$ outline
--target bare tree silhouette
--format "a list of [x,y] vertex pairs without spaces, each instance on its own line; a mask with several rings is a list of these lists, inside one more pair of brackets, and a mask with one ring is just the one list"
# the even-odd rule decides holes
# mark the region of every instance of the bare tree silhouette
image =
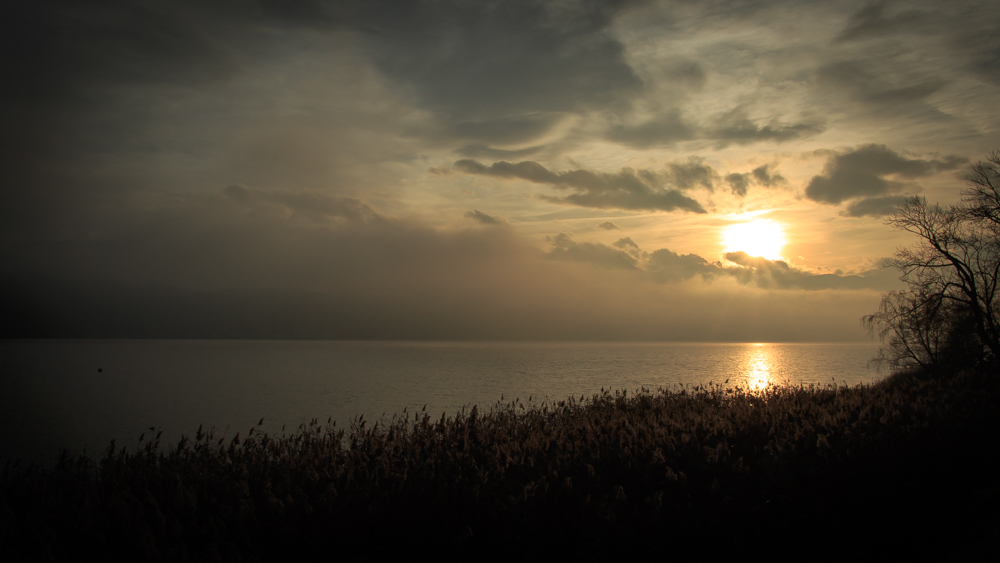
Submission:
[[1000,356],[1000,327],[997,316],[997,294],[1000,272],[1000,152],[994,150],[984,162],[973,163],[968,188],[963,190],[961,203],[949,206],[929,205],[923,197],[911,197],[885,220],[889,226],[918,235],[917,246],[899,250],[888,264],[902,272],[900,279],[908,284],[907,290],[889,292],[884,295],[878,311],[862,318],[862,323],[873,334],[877,334],[884,345],[873,362],[892,371],[918,366],[935,366],[993,361]]

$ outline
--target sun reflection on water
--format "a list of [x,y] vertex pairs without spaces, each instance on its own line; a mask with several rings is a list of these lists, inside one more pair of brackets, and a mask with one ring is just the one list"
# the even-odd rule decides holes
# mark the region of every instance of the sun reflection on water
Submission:
[[771,348],[764,344],[754,344],[750,349],[746,355],[742,371],[744,381],[751,391],[763,391],[773,380],[772,368],[773,361]]

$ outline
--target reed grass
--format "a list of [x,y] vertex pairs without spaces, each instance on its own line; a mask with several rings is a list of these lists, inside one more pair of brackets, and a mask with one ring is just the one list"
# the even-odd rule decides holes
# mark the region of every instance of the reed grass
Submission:
[[995,482],[997,384],[987,373],[965,371],[947,379],[905,375],[878,384],[849,387],[770,387],[760,392],[726,384],[684,389],[619,391],[535,405],[518,400],[448,416],[406,412],[371,423],[360,416],[344,428],[315,420],[289,435],[274,436],[258,431],[220,439],[205,431],[172,445],[160,444],[158,435],[144,435],[138,452],[110,446],[101,459],[64,455],[53,470],[7,464],[0,479],[0,554],[31,560],[77,560],[89,555],[156,561],[193,560],[252,561],[295,557],[373,561],[428,552],[443,557],[471,556],[477,559],[544,558],[599,560],[625,555],[667,559],[681,555],[761,552],[799,554],[804,548],[822,555],[912,551],[924,555],[993,549],[997,521],[969,517]]

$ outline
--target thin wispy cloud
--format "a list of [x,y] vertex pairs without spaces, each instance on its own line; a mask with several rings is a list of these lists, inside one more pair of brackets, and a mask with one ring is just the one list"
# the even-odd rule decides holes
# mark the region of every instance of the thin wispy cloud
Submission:
[[563,172],[553,172],[536,162],[526,161],[515,163],[499,161],[487,166],[477,161],[465,159],[455,162],[455,170],[468,174],[483,175],[509,179],[519,179],[534,183],[546,184],[558,190],[570,190],[576,193],[561,197],[542,195],[538,197],[553,202],[602,209],[606,208],[671,211],[678,210],[700,213],[706,212],[698,201],[686,195],[681,191],[697,186],[711,188],[714,171],[699,164],[673,164],[664,172],[624,169],[616,173],[608,173],[585,170],[574,170]]

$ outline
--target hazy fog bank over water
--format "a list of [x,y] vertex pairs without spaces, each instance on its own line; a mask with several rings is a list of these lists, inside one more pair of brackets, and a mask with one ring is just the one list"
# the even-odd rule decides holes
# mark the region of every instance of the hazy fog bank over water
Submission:
[[771,383],[853,385],[879,378],[866,364],[878,350],[875,343],[749,344],[740,343],[450,342],[131,340],[91,340],[87,341],[0,341],[0,362],[4,391],[0,396],[0,456],[23,457],[50,464],[63,446],[75,453],[99,454],[113,438],[119,446],[137,447],[139,434],[151,427],[162,429],[164,442],[176,443],[182,433],[193,437],[200,423],[229,438],[254,426],[262,416],[266,432],[292,432],[301,423],[331,417],[343,426],[362,413],[367,421],[424,408],[435,418],[473,404],[486,408],[500,400],[561,399],[591,395],[604,389],[629,390],[715,383],[761,386]]

